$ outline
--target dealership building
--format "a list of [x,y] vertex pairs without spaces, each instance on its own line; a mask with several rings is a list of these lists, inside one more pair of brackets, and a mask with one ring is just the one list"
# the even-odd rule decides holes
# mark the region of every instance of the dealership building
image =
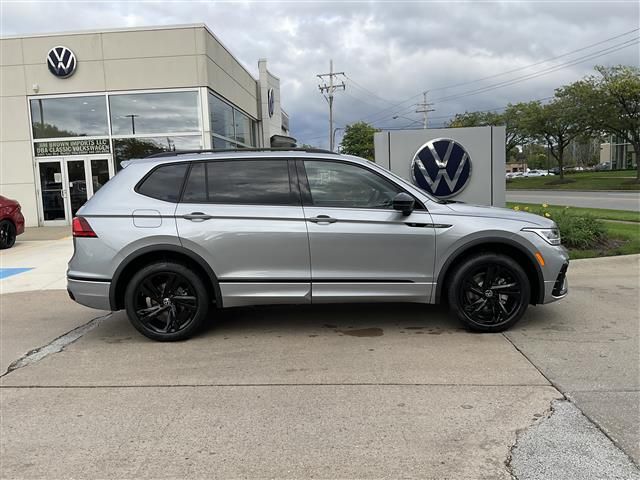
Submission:
[[257,79],[242,65],[204,24],[109,30],[0,38],[0,194],[20,201],[28,226],[69,224],[77,209],[121,168],[122,161],[164,151],[221,148],[242,148],[284,145],[290,143],[288,115],[281,109],[279,79],[268,71],[266,60],[259,60]]

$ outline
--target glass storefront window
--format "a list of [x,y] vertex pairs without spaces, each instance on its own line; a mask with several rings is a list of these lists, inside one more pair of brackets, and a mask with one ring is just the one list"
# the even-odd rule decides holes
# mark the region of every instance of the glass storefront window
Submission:
[[89,136],[99,136],[108,134],[108,128],[105,96],[96,96],[36,99],[30,101],[33,135],[34,139]]
[[122,168],[120,163],[125,160],[138,159],[157,153],[180,150],[197,150],[202,148],[201,136],[186,136],[182,137],[156,137],[128,138],[114,139],[114,153],[116,170],[118,171]]
[[224,139],[219,138],[214,136],[212,136],[212,148],[217,149],[232,149],[237,148],[237,145]]
[[254,142],[253,128],[251,119],[242,113],[236,110],[234,113],[235,127],[235,138],[238,142],[253,146]]
[[228,104],[212,94],[209,94],[208,99],[209,103],[209,107],[211,127],[211,132],[225,137],[234,138],[233,108]]
[[200,130],[198,120],[199,112],[197,91],[187,91],[185,92],[168,92],[110,95],[109,100],[112,129],[112,134],[117,135],[151,134],[153,133],[196,132]]

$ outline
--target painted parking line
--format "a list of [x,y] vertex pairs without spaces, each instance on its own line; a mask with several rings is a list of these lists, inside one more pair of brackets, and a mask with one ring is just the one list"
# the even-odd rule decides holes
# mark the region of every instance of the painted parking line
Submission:
[[0,268],[0,280],[4,279],[8,277],[22,273],[34,269],[31,267],[27,268]]

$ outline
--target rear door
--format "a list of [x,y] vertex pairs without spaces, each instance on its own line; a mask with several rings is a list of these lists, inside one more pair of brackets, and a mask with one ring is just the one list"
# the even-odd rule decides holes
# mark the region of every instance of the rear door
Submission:
[[298,160],[298,170],[309,237],[311,257],[312,302],[351,301],[405,301],[428,302],[431,294],[435,253],[435,234],[430,214],[418,201],[416,208],[408,217],[392,208],[393,197],[405,189],[378,173],[359,164],[334,160]]
[[297,183],[290,174],[290,169],[295,176],[294,161],[270,158],[266,159],[230,159],[212,160],[192,163],[182,196],[175,213],[179,236],[184,246],[200,254],[210,264],[218,279],[225,306],[279,303],[310,303],[310,262],[308,238]]

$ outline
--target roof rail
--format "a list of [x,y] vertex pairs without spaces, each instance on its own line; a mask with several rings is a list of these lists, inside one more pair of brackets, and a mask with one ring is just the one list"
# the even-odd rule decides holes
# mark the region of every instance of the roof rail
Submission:
[[144,158],[155,158],[170,157],[189,154],[214,153],[220,153],[231,152],[235,153],[252,152],[279,152],[296,151],[309,153],[338,154],[329,150],[312,148],[290,147],[271,147],[269,148],[253,148],[231,149],[211,149],[189,150],[179,150],[166,152],[162,152],[150,155]]

